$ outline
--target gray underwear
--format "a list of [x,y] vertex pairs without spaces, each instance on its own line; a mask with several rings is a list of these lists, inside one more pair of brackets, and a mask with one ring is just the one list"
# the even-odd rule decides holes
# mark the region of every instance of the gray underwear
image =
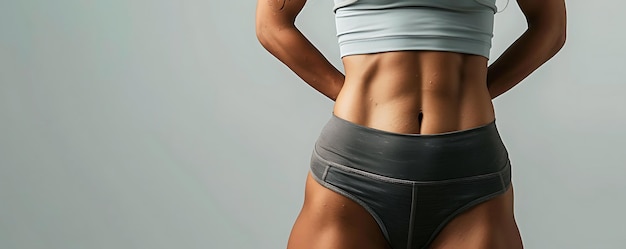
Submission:
[[322,185],[356,202],[372,215],[392,249],[426,249],[444,226],[458,214],[476,205],[502,194],[509,188],[511,180],[510,164],[507,151],[498,133],[495,122],[471,129],[430,135],[392,133],[356,124],[333,115],[323,129],[315,145],[311,160],[311,171],[315,180]]

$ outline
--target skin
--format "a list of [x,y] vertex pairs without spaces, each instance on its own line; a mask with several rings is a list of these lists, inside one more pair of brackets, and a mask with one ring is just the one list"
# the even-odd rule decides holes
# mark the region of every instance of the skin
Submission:
[[[256,19],[257,36],[262,45],[312,87],[335,102],[333,112],[339,117],[358,124],[382,130],[400,133],[431,134],[468,129],[486,124],[495,119],[492,99],[511,89],[557,53],[564,44],[566,35],[566,10],[564,0],[517,0],[519,5],[527,20],[528,28],[495,62],[488,66],[487,59],[482,56],[440,51],[402,51],[346,56],[342,58],[345,69],[345,76],[330,64],[296,27],[294,21],[307,0],[258,0]],[[336,249],[385,249],[389,247],[375,221],[363,208],[351,200],[320,185],[308,174],[306,182],[304,204],[291,232],[287,249],[311,249],[315,248]],[[523,248],[521,237],[514,217],[513,188],[511,187],[506,193],[476,206],[457,216],[439,233],[430,248],[436,249],[457,248],[504,248],[508,249]]]

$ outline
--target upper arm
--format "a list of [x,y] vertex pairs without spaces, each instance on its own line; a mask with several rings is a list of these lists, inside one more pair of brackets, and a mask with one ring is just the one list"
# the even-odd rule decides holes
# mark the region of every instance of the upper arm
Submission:
[[256,19],[256,29],[257,35],[260,38],[261,33],[273,30],[279,30],[285,27],[293,26],[297,15],[300,13],[306,2],[306,0],[257,0]]
[[517,0],[519,6],[525,16],[528,23],[529,27],[538,26],[548,26],[559,29],[565,32],[566,24],[566,8],[564,0]]

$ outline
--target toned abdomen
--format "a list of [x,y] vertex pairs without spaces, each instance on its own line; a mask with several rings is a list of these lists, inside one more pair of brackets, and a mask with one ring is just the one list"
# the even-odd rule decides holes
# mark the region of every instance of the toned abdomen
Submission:
[[346,80],[334,106],[334,113],[339,117],[358,124],[382,130],[399,133],[424,134],[433,134],[473,128],[489,123],[494,120],[494,112],[490,96],[486,86],[487,59],[481,56],[463,54],[448,52],[426,51],[401,51],[372,54],[347,56],[342,59],[346,70]]

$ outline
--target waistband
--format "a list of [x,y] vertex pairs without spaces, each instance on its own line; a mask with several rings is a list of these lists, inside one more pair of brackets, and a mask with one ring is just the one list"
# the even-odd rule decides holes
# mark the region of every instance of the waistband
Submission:
[[322,130],[320,135],[315,144],[314,153],[326,160],[349,167],[375,174],[392,178],[415,181],[438,181],[470,177],[494,173],[504,169],[509,163],[508,153],[497,130],[495,120],[485,125],[469,129],[436,134],[404,134],[385,131],[352,123],[333,114]]

